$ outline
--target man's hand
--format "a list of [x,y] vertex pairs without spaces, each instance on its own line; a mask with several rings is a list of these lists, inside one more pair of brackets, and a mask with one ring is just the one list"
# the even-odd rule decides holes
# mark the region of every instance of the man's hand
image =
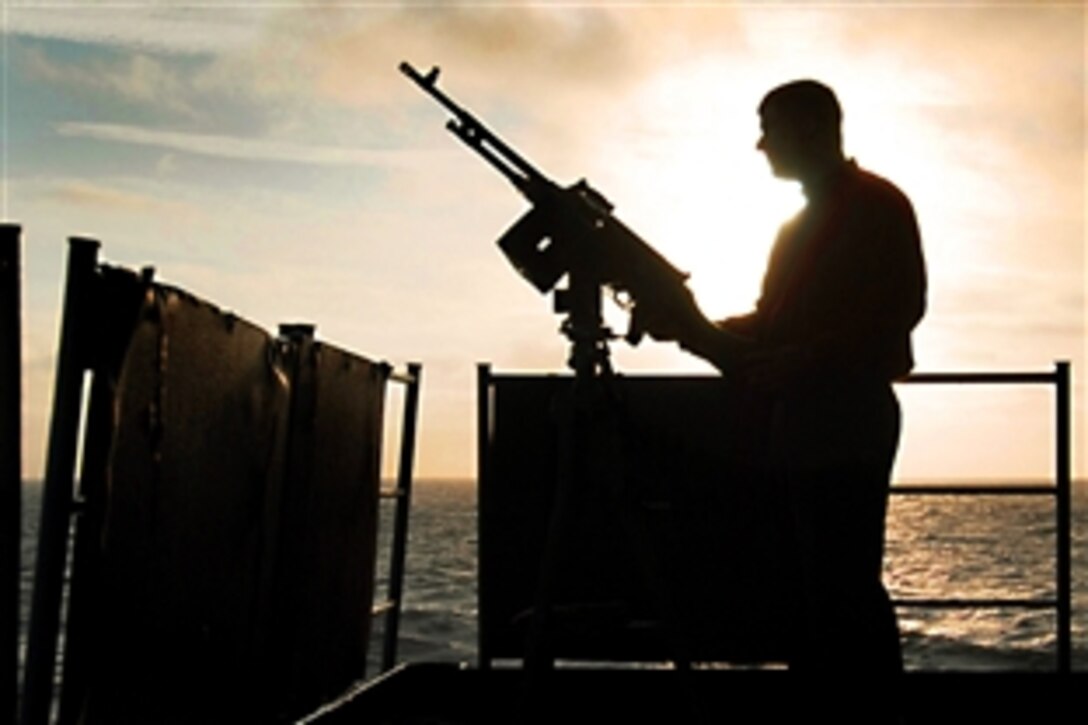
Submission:
[[687,287],[666,299],[659,298],[639,301],[632,313],[634,324],[658,341],[675,341],[685,350],[707,360],[725,375],[732,376],[739,373],[744,360],[752,350],[754,343],[752,339],[729,329],[724,329],[707,318],[701,311]]
[[709,322],[699,309],[690,290],[681,287],[676,293],[649,300],[639,300],[632,312],[635,325],[649,334],[655,341],[676,341],[683,344],[701,331]]

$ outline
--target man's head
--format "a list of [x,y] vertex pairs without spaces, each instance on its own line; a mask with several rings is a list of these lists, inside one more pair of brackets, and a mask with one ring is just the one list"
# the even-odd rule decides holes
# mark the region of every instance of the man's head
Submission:
[[811,80],[797,80],[775,88],[764,97],[758,108],[762,134],[756,147],[765,153],[776,176],[801,180],[842,159],[841,108],[833,91],[824,84]]

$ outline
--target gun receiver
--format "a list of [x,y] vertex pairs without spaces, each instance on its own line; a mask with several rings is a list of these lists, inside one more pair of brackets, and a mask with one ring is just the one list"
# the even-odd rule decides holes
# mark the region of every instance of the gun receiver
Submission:
[[[639,304],[651,306],[658,302],[689,294],[686,287],[687,274],[678,270],[637,235],[612,215],[613,205],[583,179],[566,188],[557,185],[490,130],[472,114],[455,102],[437,87],[439,70],[436,66],[424,75],[406,62],[400,65],[401,71],[453,115],[445,127],[479,154],[514,185],[532,203],[532,208],[516,221],[499,239],[498,244],[513,266],[542,293],[549,293],[566,273],[612,288],[616,300],[631,313],[626,340],[636,346],[642,337],[637,310]],[[557,298],[557,307],[565,307],[562,298]]]

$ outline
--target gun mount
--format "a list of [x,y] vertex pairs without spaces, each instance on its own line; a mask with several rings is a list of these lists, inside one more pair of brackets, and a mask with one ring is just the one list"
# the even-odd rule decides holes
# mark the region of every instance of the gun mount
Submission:
[[[399,70],[453,115],[445,127],[477,153],[509,181],[533,206],[502,234],[497,243],[513,267],[542,294],[555,292],[555,311],[568,314],[561,328],[573,345],[570,366],[577,372],[610,372],[607,342],[616,336],[602,323],[600,294],[604,287],[611,289],[617,302],[631,314],[625,340],[636,346],[643,336],[638,306],[647,307],[689,293],[686,286],[687,274],[678,270],[612,214],[613,205],[584,180],[563,188],[554,182],[436,86],[440,70],[436,66],[424,75],[408,63],[402,63]],[[565,275],[567,287],[556,289]]]

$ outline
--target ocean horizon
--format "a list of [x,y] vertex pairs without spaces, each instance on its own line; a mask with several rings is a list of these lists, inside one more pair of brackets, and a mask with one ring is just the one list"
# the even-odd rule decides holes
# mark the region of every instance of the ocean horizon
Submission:
[[[969,497],[894,495],[889,506],[884,578],[893,598],[1055,598],[1055,522],[1053,498],[1003,495]],[[477,529],[475,481],[469,478],[419,479],[414,486],[398,653],[398,661],[477,663]],[[897,611],[907,671],[1046,672],[1056,670],[1058,642],[1057,619],[1054,610],[1023,608],[932,609],[902,607]],[[1075,672],[1088,672],[1088,481],[1076,481],[1073,488],[1072,524],[1072,667]],[[21,596],[20,663],[24,656],[40,505],[41,482],[29,481],[24,485]],[[376,598],[381,600],[386,584],[386,559],[392,507],[382,504]],[[377,662],[381,623],[378,617],[371,642],[372,662]],[[1005,482],[1012,485],[1047,483],[1038,480]],[[933,481],[911,481],[902,485],[937,484]]]

